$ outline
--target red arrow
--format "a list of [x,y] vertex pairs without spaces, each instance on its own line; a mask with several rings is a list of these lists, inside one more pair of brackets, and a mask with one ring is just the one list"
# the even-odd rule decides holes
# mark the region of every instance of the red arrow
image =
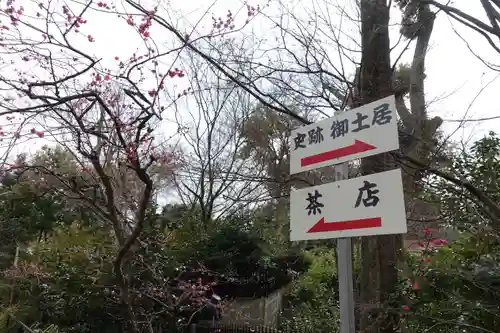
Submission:
[[355,139],[353,144],[345,147],[339,148],[321,153],[314,155],[302,158],[301,161],[301,166],[304,167],[315,164],[339,158],[363,152],[371,150],[378,148],[374,146],[359,140]]
[[380,227],[382,226],[382,221],[381,217],[368,218],[362,219],[344,221],[332,222],[326,222],[323,216],[314,226],[307,231],[307,233],[314,233],[336,231],[348,230]]

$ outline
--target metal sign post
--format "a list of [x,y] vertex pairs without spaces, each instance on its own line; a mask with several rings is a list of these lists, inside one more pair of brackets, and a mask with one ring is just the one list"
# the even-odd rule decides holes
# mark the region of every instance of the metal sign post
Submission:
[[[352,244],[350,238],[339,238],[337,241],[337,259],[339,290],[340,320],[340,333],[355,333],[355,306],[354,299],[353,276],[353,265]],[[348,162],[334,167],[335,171],[335,179],[338,181],[348,179]]]
[[403,234],[407,232],[406,214],[404,201],[401,170],[397,169],[359,177],[348,180],[348,161],[399,149],[399,142],[395,102],[393,95],[309,125],[291,131],[290,174],[312,170],[335,164],[335,182],[299,189],[292,189],[290,196],[290,241],[329,239],[337,238],[337,257],[339,288],[340,318],[340,333],[355,333],[355,312],[353,278],[353,259],[351,237],[359,237],[376,235]]

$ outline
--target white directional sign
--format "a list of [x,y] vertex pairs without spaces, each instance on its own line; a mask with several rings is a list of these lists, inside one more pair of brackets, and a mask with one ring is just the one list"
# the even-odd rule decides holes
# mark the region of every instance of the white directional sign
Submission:
[[398,149],[399,145],[395,100],[395,96],[389,96],[374,102],[370,103],[349,111],[341,113],[336,116],[291,131],[291,150],[290,173],[293,174],[326,166],[345,162]]
[[407,226],[403,192],[401,169],[397,169],[389,171],[297,190],[291,190],[290,240],[294,241],[352,237],[388,234],[402,234],[407,232]]

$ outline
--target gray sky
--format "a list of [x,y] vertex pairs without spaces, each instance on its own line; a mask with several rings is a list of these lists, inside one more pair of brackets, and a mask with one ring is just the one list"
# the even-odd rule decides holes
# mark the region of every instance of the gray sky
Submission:
[[[464,123],[447,120],[474,119],[493,117],[499,115],[500,108],[493,95],[500,88],[497,73],[490,70],[470,52],[462,38],[469,43],[469,47],[486,59],[494,62],[498,57],[479,35],[440,14],[436,22],[426,66],[427,77],[426,84],[427,98],[431,115],[438,115],[446,120],[442,130],[453,135],[452,140],[467,140],[478,138],[500,125],[500,119],[479,122],[471,121]],[[72,34],[71,39],[76,48],[81,48],[101,59],[100,65],[102,69],[109,68],[111,75],[117,68],[117,62],[113,57],[128,58],[139,49],[144,51],[145,44],[123,18],[93,10],[85,17],[89,22],[80,29],[81,35]],[[211,3],[205,0],[169,0],[167,4],[170,19],[188,31],[195,23],[198,31],[210,31],[211,15],[202,16]],[[235,38],[252,35],[262,38],[272,36],[278,32],[271,30],[269,20],[263,17],[257,17],[240,32],[233,34]],[[164,50],[178,43],[163,29],[152,24],[150,42],[154,42],[158,48]],[[224,16],[229,8],[235,15],[243,6],[240,1],[218,0],[210,10],[217,16]],[[287,7],[299,17],[304,18],[320,1],[295,1],[287,1]],[[480,18],[484,17],[479,2],[467,0],[456,0],[458,7]],[[188,87],[188,81],[186,77],[169,81],[169,92],[174,95]],[[260,5],[267,16],[278,17],[278,4],[272,2],[270,7],[265,7],[266,2],[250,2],[254,6]],[[337,0],[336,11],[340,8],[353,16],[355,8],[351,0]],[[34,152],[47,140],[36,140],[20,145],[19,150]],[[392,44],[396,43],[399,18],[398,10],[394,9],[392,17]],[[344,16],[342,30],[355,38],[356,24],[347,22]],[[167,116],[162,128],[166,134],[176,129],[171,117]],[[246,18],[246,8],[237,15],[236,25],[242,25]],[[34,15],[36,8],[28,3],[23,4],[25,13]],[[155,87],[154,79],[144,81],[142,88]],[[28,71],[37,73],[36,62],[28,63]],[[340,17],[333,12],[329,15],[334,22],[340,22]],[[182,113],[186,106],[185,102],[180,102],[178,112]],[[411,57],[411,48],[402,59],[408,61]],[[121,12],[131,9],[128,7],[117,5]],[[394,50],[393,59],[404,43]],[[96,39],[92,43],[88,41],[87,34]],[[163,61],[165,72],[170,61]],[[142,3],[154,3],[149,0]]]
[[[430,106],[430,111],[446,120],[454,119],[476,119],[500,116],[500,107],[496,101],[496,96],[500,86],[497,73],[488,68],[470,52],[464,39],[475,53],[492,62],[498,64],[499,57],[480,35],[442,14],[438,18],[435,25],[426,67],[428,78],[426,82],[426,89],[428,96],[428,100],[438,99],[440,100]],[[469,122],[464,124],[463,129],[458,129],[452,139],[456,140],[481,137],[490,131],[498,129],[500,125],[500,119],[480,122]],[[479,1],[456,0],[456,6],[466,12],[486,21],[482,8]],[[457,122],[445,122],[444,130],[449,133],[453,133],[462,124]]]

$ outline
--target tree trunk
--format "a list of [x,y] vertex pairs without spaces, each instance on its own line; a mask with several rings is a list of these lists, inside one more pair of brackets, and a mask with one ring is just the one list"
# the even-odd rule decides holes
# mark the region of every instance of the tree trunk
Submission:
[[[360,316],[359,327],[362,332],[395,332],[399,321],[396,312],[387,310],[395,307],[390,300],[391,295],[396,291],[397,281],[397,253],[401,247],[403,238],[399,235],[388,235],[384,236],[364,237],[361,241],[361,269],[359,281],[359,303]],[[386,0],[360,0],[361,15],[362,57],[359,86],[360,95],[357,104],[361,105],[366,104],[393,94],[392,85],[392,72],[390,58],[390,44],[388,28],[389,16],[389,7]],[[362,159],[361,170],[363,174],[371,174],[391,169],[395,166],[392,158],[388,153]]]

